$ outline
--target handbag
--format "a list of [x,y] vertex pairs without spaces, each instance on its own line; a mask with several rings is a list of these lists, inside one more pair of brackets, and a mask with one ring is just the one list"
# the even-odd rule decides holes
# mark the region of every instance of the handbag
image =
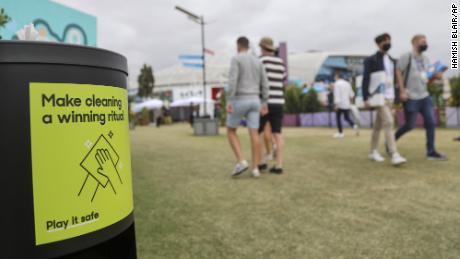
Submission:
[[[368,101],[371,107],[382,107],[385,103],[385,91],[386,79],[387,75],[386,75],[385,71],[377,71],[370,74],[369,92],[369,96]],[[365,108],[365,103],[363,98],[363,94],[362,83],[363,76],[358,76],[356,79],[357,87],[357,91],[356,106],[359,108]]]

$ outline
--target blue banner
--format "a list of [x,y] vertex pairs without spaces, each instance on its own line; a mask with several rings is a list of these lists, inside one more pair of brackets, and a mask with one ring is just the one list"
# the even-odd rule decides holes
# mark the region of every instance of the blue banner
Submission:
[[185,67],[198,68],[203,68],[203,64],[195,63],[183,63],[184,68]]
[[201,55],[181,55],[180,54],[179,59],[192,60],[203,60],[203,56]]

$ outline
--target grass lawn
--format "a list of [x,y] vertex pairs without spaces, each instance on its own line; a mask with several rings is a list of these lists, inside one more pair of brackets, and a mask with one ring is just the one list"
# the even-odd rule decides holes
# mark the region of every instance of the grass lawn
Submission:
[[[286,150],[285,175],[262,174],[261,179],[252,179],[247,172],[235,179],[229,176],[235,162],[223,130],[218,137],[195,137],[187,124],[162,127],[138,127],[131,133],[136,225],[139,258],[249,258],[429,258],[460,258],[460,143],[451,140],[460,134],[460,130],[437,130],[437,148],[450,156],[448,162],[425,161],[425,131],[416,130],[403,137],[398,143],[400,153],[408,159],[408,164],[398,168],[392,167],[388,160],[383,163],[374,163],[367,159],[370,136],[370,130],[363,130],[360,137],[354,137],[349,129],[345,129],[346,138],[338,140],[331,137],[335,130],[319,128],[285,128]],[[239,130],[245,155],[250,159],[249,139],[245,128]]]

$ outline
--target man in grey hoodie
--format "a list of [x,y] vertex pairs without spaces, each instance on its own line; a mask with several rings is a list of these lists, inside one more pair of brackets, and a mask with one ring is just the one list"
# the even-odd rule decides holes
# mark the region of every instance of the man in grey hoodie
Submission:
[[256,56],[248,53],[249,47],[249,40],[245,37],[240,37],[237,41],[237,49],[238,53],[232,60],[229,75],[227,115],[227,133],[229,142],[237,159],[237,163],[231,176],[235,176],[240,174],[249,168],[248,162],[244,158],[242,153],[239,139],[236,132],[242,118],[246,118],[251,141],[252,159],[252,177],[259,177],[260,173],[258,169],[258,165],[260,161],[260,142],[258,133],[260,114],[265,115],[268,111],[267,107],[268,93],[268,81],[262,64]]

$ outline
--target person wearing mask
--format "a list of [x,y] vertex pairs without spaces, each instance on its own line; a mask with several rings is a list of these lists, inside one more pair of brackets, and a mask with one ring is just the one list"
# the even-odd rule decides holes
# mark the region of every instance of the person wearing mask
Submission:
[[249,40],[245,37],[240,37],[237,41],[237,48],[238,54],[232,58],[230,67],[228,88],[227,121],[227,135],[231,147],[237,160],[237,163],[231,175],[235,176],[239,175],[249,168],[248,162],[244,158],[242,152],[240,142],[237,133],[237,129],[242,118],[245,117],[247,122],[251,143],[252,159],[252,177],[259,177],[260,173],[258,167],[260,160],[260,142],[258,130],[260,114],[264,115],[268,112],[267,108],[268,94],[268,84],[267,79],[263,65],[257,57],[249,53]]
[[334,134],[334,138],[343,138],[344,136],[342,124],[342,116],[343,114],[345,119],[352,128],[356,131],[356,135],[358,135],[358,126],[354,123],[350,117],[350,112],[352,100],[353,96],[354,98],[354,93],[351,85],[348,81],[344,80],[340,72],[336,72],[335,79],[336,80],[333,87],[334,95],[334,107],[335,107],[338,132]]
[[[411,40],[413,50],[402,55],[398,61],[397,72],[398,83],[400,87],[400,100],[404,102],[405,120],[405,124],[397,130],[395,137],[397,141],[400,138],[415,127],[416,119],[418,112],[422,115],[426,132],[426,156],[428,160],[447,160],[447,156],[438,152],[435,148],[435,129],[436,125],[435,121],[433,103],[428,91],[428,83],[427,72],[430,66],[429,58],[424,53],[428,48],[426,36],[417,33]],[[442,77],[442,72],[435,76],[438,78]]]
[[395,83],[395,60],[389,56],[388,52],[391,47],[391,38],[388,33],[384,33],[375,37],[375,42],[379,49],[377,53],[365,59],[364,63],[363,84],[363,99],[367,108],[371,107],[369,100],[371,95],[369,91],[371,76],[374,73],[383,71],[385,75],[384,90],[384,103],[382,106],[376,107],[376,117],[372,133],[371,144],[371,150],[369,156],[370,159],[377,162],[382,162],[385,160],[378,151],[378,147],[381,129],[384,130],[385,139],[391,158],[391,164],[397,166],[408,161],[398,153],[393,131],[394,120],[392,112],[392,108],[395,97],[395,91],[394,87]]

